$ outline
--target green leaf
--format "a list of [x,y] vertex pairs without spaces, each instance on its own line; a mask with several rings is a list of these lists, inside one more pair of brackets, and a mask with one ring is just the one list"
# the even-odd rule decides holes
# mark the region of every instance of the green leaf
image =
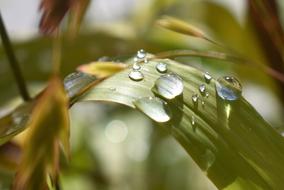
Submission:
[[47,189],[47,183],[48,175],[54,181],[58,178],[59,164],[59,148],[61,144],[64,148],[64,152],[68,155],[69,151],[69,129],[68,106],[68,101],[60,79],[55,76],[49,82],[48,86],[38,99],[31,115],[29,126],[29,130],[24,143],[23,154],[14,182],[13,189],[30,190]]
[[0,119],[0,145],[4,144],[6,142],[16,135],[23,131],[25,129],[30,118],[30,113],[32,109],[34,106],[34,101],[30,102],[24,103],[18,107],[13,111],[9,114],[1,118]]
[[[256,111],[243,97],[239,97],[236,101],[225,101],[217,95],[215,87],[216,81],[214,78],[208,84],[204,78],[204,73],[194,68],[166,59],[156,59],[142,65],[141,71],[144,75],[144,79],[138,82],[130,79],[128,75],[131,71],[131,67],[120,72],[98,84],[82,97],[80,101],[103,101],[114,102],[126,105],[133,108],[137,108],[152,119],[174,136],[187,151],[199,166],[219,189],[284,189],[284,183],[282,179],[282,175],[284,171],[284,165],[281,163],[284,158],[284,143],[283,139]],[[168,73],[176,73],[183,81],[184,88],[182,94],[173,99],[167,99],[154,89],[156,80],[162,75],[156,69],[156,65],[161,62],[166,63],[168,68]],[[199,88],[201,84],[205,84],[206,91],[210,95],[207,97],[200,93]],[[174,86],[170,80],[167,89],[167,82],[164,83],[163,89],[168,90]],[[197,104],[192,99],[196,94],[200,97]],[[170,110],[170,120],[165,119]],[[158,117],[155,112],[159,112]],[[154,103],[150,104],[155,98]],[[166,102],[166,108],[163,102]]]

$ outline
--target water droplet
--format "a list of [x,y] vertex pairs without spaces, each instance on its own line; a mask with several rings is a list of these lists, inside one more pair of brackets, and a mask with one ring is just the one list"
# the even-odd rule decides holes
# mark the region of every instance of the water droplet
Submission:
[[167,71],[167,64],[165,63],[158,63],[156,66],[156,70],[160,73],[166,73]]
[[138,62],[138,58],[136,57],[133,58],[134,63]]
[[171,113],[170,111],[167,103],[161,99],[157,97],[144,97],[135,101],[134,104],[138,109],[157,122],[166,122],[170,120],[171,118]]
[[205,94],[206,98],[210,97],[209,96],[209,93],[207,91]]
[[242,87],[240,83],[236,78],[228,76],[224,76],[226,77],[220,77],[216,82],[216,87],[217,93],[219,97],[225,100],[232,101],[237,100],[241,95],[242,91]]
[[195,123],[195,117],[193,115],[191,118],[191,123],[194,127]]
[[132,67],[133,70],[140,70],[141,68],[141,67],[138,63],[134,63]]
[[155,87],[157,91],[158,94],[167,99],[173,99],[178,96],[182,94],[184,88],[182,79],[177,75],[173,73],[169,73],[171,74],[166,74],[161,76],[157,79],[155,83]]
[[195,105],[198,101],[198,97],[199,98],[198,94],[193,94],[192,96],[192,100]]
[[111,61],[113,60],[109,57],[107,56],[103,56],[99,58],[98,57],[98,62],[104,62]]
[[148,60],[146,56],[144,59],[144,63],[148,63]]
[[205,102],[203,101],[201,101],[202,106],[205,106]]
[[136,57],[140,59],[144,59],[146,57],[146,53],[145,50],[142,49],[138,51]]
[[212,78],[212,76],[207,72],[204,73],[204,78],[206,82],[206,83],[210,83],[210,82]]
[[139,81],[143,80],[144,76],[142,72],[136,70],[132,70],[129,74],[129,78],[135,81]]
[[206,90],[206,88],[205,84],[201,84],[199,87],[199,90],[201,94],[204,94]]

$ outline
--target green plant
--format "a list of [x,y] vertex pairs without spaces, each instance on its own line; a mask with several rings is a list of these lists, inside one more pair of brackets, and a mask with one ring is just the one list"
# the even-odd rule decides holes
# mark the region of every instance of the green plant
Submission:
[[[238,80],[232,77],[223,77],[216,79],[208,73],[192,67],[167,58],[179,56],[193,56],[205,59],[239,63],[246,62],[253,64],[249,60],[241,58],[233,52],[228,53],[195,51],[191,50],[173,51],[153,55],[139,50],[135,61],[132,57],[121,63],[113,62],[96,62],[80,66],[78,71],[67,76],[63,81],[65,92],[58,76],[58,70],[60,62],[58,52],[60,48],[55,48],[55,57],[53,74],[46,88],[34,98],[22,104],[9,114],[0,119],[0,126],[1,132],[0,141],[2,145],[27,128],[28,134],[25,143],[25,150],[13,185],[13,189],[33,189],[58,188],[60,145],[63,145],[65,156],[69,158],[69,127],[67,110],[78,101],[102,101],[123,104],[131,108],[139,110],[155,122],[159,126],[164,129],[178,141],[213,183],[220,189],[284,189],[284,184],[281,175],[284,171],[284,167],[281,162],[284,158],[284,144],[283,137],[272,128],[242,96],[242,88]],[[193,27],[183,22],[166,18],[168,22],[164,27],[196,37],[215,42]],[[283,80],[283,75],[272,67],[263,66],[259,68],[279,81]]]

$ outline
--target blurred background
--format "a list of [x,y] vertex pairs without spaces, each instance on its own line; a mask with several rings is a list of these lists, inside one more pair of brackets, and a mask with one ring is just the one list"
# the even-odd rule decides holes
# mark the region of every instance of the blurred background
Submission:
[[[251,65],[231,63],[199,58],[175,58],[181,62],[208,71],[215,77],[226,75],[236,76],[242,83],[244,96],[266,120],[280,133],[284,133],[283,86],[257,66],[271,63],[259,36],[259,32],[254,23],[249,0],[91,0],[77,37],[71,40],[67,37],[63,40],[62,77],[74,71],[79,65],[88,63],[102,58],[108,60],[123,61],[135,54],[137,50],[144,49],[148,52],[156,53],[168,50],[181,49],[191,49],[203,51],[212,50],[226,52],[227,50],[202,40],[175,33],[155,26],[154,22],[163,15],[170,15],[189,22],[202,29],[212,38],[257,64]],[[74,105],[70,111],[71,121],[71,149],[72,153],[70,163],[63,163],[60,181],[63,190],[88,190],[99,189],[122,190],[134,189],[167,190],[181,189],[192,190],[203,190],[216,189],[176,141],[165,133],[160,127],[155,125],[141,113],[119,105],[100,103],[81,102]],[[39,34],[38,25],[40,19],[39,0],[0,0],[0,9],[10,37],[13,42],[15,52],[28,83],[29,89],[34,95],[43,89],[51,73],[52,49],[52,40]],[[4,115],[21,103],[4,51],[0,47],[0,116]],[[4,162],[0,163],[0,190],[9,189],[14,172]],[[284,25],[284,1],[280,0],[274,2],[278,10],[280,21],[280,25]],[[69,24],[66,18],[63,22],[63,28]],[[63,36],[69,36],[67,31]]]

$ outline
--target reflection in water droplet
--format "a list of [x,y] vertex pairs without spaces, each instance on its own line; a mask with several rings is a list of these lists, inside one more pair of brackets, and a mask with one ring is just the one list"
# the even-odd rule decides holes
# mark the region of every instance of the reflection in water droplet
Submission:
[[195,105],[198,101],[198,97],[199,98],[198,94],[193,94],[192,96],[192,100]]
[[140,59],[144,59],[146,57],[146,53],[145,50],[142,49],[138,51],[136,57]]
[[142,72],[136,70],[132,70],[129,74],[129,78],[135,81],[139,81],[143,80],[144,76]]
[[212,76],[207,72],[204,73],[204,78],[206,82],[206,83],[210,83],[210,82],[212,78]]
[[206,88],[205,84],[201,84],[199,87],[199,90],[201,94],[204,94],[206,89]]
[[144,97],[135,101],[134,104],[138,109],[157,122],[166,122],[170,120],[171,118],[171,113],[167,103],[161,99],[157,97]]
[[216,82],[216,90],[219,97],[225,100],[232,101],[237,100],[241,95],[242,91],[242,87],[240,83],[236,78],[228,76],[224,76],[226,77],[220,77]]
[[173,99],[178,96],[182,94],[184,88],[182,79],[177,75],[173,73],[169,73],[171,74],[166,74],[161,76],[157,79],[155,83],[155,87],[158,93],[158,94],[167,99]]
[[165,63],[158,63],[156,66],[156,70],[161,73],[166,73],[167,71],[167,64]]

